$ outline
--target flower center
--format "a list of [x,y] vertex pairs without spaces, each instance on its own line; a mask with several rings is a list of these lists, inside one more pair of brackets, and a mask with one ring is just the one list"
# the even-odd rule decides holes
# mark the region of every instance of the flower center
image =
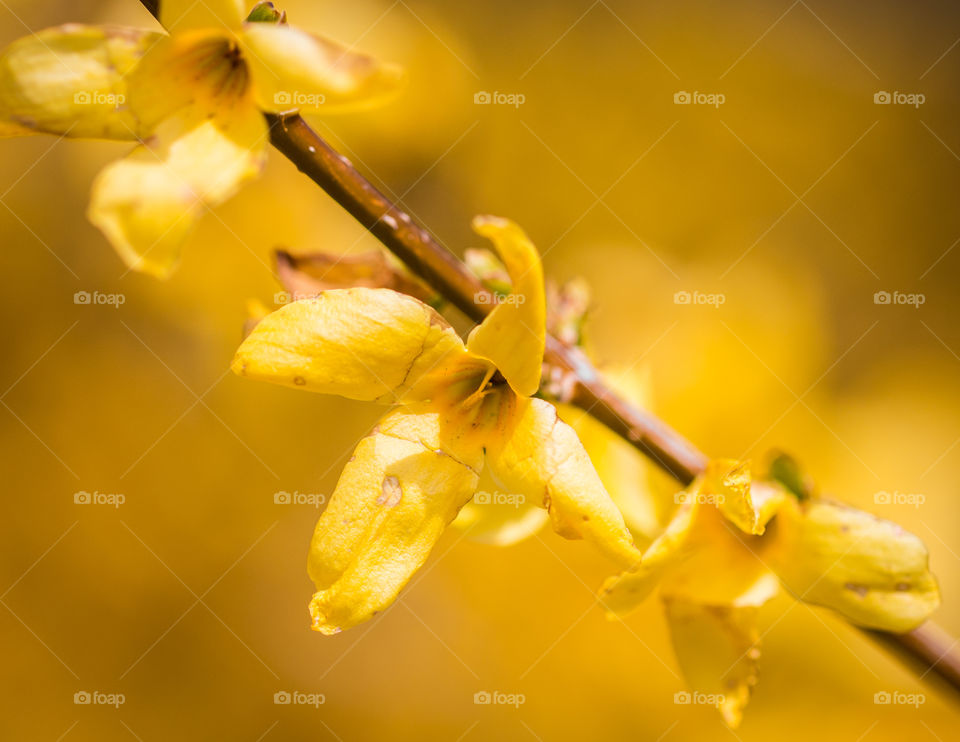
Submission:
[[490,393],[497,391],[505,386],[506,380],[498,370],[493,366],[489,366],[486,370],[472,393],[465,397],[462,403],[462,407],[466,409],[472,409],[484,399]]
[[223,104],[242,97],[250,87],[250,73],[238,42],[231,36],[218,35],[197,40],[182,56],[182,64],[204,99],[212,104]]

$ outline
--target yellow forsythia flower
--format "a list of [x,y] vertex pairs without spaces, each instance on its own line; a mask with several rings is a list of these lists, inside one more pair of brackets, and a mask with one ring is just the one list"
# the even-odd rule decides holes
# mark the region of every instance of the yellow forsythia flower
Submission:
[[314,298],[294,302],[265,317],[239,348],[232,368],[241,375],[307,390],[398,405],[359,443],[316,527],[307,566],[317,590],[310,605],[313,628],[329,635],[361,623],[389,605],[426,558],[443,531],[477,492],[485,464],[503,487],[546,509],[553,527],[561,536],[588,540],[625,569],[635,568],[641,557],[619,511],[602,484],[574,430],[559,419],[555,406],[532,396],[539,388],[545,339],[545,305],[542,269],[537,251],[520,228],[508,220],[492,217],[476,217],[473,228],[493,241],[512,280],[513,290],[469,336],[466,345],[436,311],[417,299],[388,289],[364,288],[325,291]]
[[730,726],[738,725],[756,679],[758,655],[757,609],[784,588],[798,600],[832,608],[857,625],[895,632],[905,632],[922,623],[939,604],[938,587],[928,568],[928,554],[921,540],[893,523],[825,498],[799,499],[777,485],[752,481],[747,466],[732,460],[712,461],[706,472],[682,495],[680,504],[665,531],[645,550],[641,566],[606,581],[603,598],[612,615],[627,613],[659,586],[678,659],[692,688],[715,696],[723,717]]
[[378,103],[399,89],[403,74],[396,68],[284,24],[245,21],[243,0],[160,0],[160,19],[169,34],[127,28],[69,25],[48,29],[14,42],[0,54],[0,136],[45,133],[74,137],[139,141],[139,146],[127,157],[104,168],[93,187],[89,218],[103,232],[130,268],[165,278],[174,268],[188,234],[206,210],[226,200],[263,169],[269,136],[263,113],[294,110],[338,112]]

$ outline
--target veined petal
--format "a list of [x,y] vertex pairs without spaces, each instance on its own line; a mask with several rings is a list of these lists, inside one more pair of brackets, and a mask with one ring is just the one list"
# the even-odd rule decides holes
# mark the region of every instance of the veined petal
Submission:
[[152,46],[129,75],[130,107],[145,132],[152,133],[155,127],[174,116],[194,116],[198,120],[204,117],[223,118],[234,114],[239,107],[252,111],[257,110],[249,69],[243,61],[235,38],[222,30],[214,28],[201,28],[165,36]]
[[162,24],[172,35],[190,29],[202,28],[237,29],[241,27],[244,17],[244,0],[159,0],[160,20]]
[[756,608],[703,605],[681,600],[667,600],[665,605],[672,641],[678,661],[689,686],[695,692],[710,695],[728,726],[735,729],[741,721],[743,709],[748,702],[757,678],[757,666],[760,655]]
[[452,328],[432,309],[418,300],[388,289],[355,288],[324,291],[316,297],[293,302],[264,318],[240,346],[233,362],[233,369],[237,374],[251,378],[359,400],[392,402],[429,398],[448,383],[455,369],[465,358],[463,343]]
[[316,528],[309,554],[309,573],[318,590],[310,604],[313,629],[329,635],[362,623],[391,604],[415,571],[421,567],[440,535],[475,491],[479,478],[473,466],[482,460],[479,446],[470,452],[460,444],[457,450],[447,449],[441,415],[414,414],[402,409],[389,413],[378,430],[361,441],[343,472],[335,491]]
[[936,581],[928,568],[928,553],[922,541],[896,524],[848,506],[822,499],[788,504],[782,509],[775,522],[777,545],[773,565],[785,586],[800,600],[833,608],[857,625],[900,633],[911,630],[924,621],[939,604],[939,593]]
[[492,473],[510,492],[521,493],[548,510],[553,527],[562,537],[586,539],[626,569],[639,564],[641,554],[636,548],[620,513],[604,488],[587,454],[572,428],[560,420],[556,408],[544,400],[519,397],[510,393],[504,396],[498,425],[490,431],[486,445],[486,460]]
[[337,43],[287,25],[260,23],[247,23],[240,37],[245,48],[245,58],[253,74],[258,102],[263,110],[277,113],[292,110],[319,111],[335,113],[365,109],[388,101],[402,90],[405,80],[404,72],[397,66],[380,62],[373,57],[353,50]]
[[479,234],[492,240],[510,275],[512,290],[470,334],[467,343],[469,352],[494,364],[517,394],[523,396],[532,396],[540,386],[545,341],[545,301],[542,266],[536,249],[521,228],[510,220],[489,216],[477,216],[473,222],[473,228]]
[[212,118],[198,118],[188,109],[163,123],[153,136],[126,158],[110,165],[101,172],[93,186],[89,218],[106,236],[130,268],[160,277],[167,277],[178,262],[182,245],[205,209],[226,201],[244,182],[257,176],[265,164],[266,124],[256,108],[239,101]]
[[133,29],[71,24],[45,30],[14,42],[0,54],[0,136],[11,136],[34,131],[78,137],[135,140],[141,132],[137,121],[130,111],[126,76],[148,48],[160,38],[159,34]]

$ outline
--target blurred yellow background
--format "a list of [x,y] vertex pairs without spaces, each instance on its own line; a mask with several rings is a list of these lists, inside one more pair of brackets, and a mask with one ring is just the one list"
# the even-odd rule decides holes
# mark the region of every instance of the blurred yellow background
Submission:
[[[548,275],[587,278],[597,294],[588,333],[599,363],[649,365],[658,412],[711,455],[757,457],[779,445],[803,459],[825,491],[902,524],[926,540],[944,598],[935,620],[960,635],[960,384],[959,210],[960,162],[960,8],[947,3],[703,2],[635,3],[618,0],[453,4],[432,0],[283,3],[292,21],[406,66],[411,78],[406,95],[384,110],[315,122],[318,130],[455,252],[481,244],[468,228],[475,212],[509,216],[524,226],[543,252]],[[580,740],[731,739],[714,710],[672,703],[683,686],[656,599],[622,624],[606,622],[593,594],[611,568],[587,548],[548,533],[500,551],[448,533],[397,605],[369,624],[328,639],[308,629],[306,551],[318,509],[273,502],[278,491],[329,495],[354,444],[383,413],[380,407],[247,382],[227,372],[250,297],[273,297],[272,248],[353,252],[375,248],[375,241],[275,151],[263,178],[204,219],[168,283],[129,273],[84,215],[92,177],[129,145],[36,138],[0,141],[3,340],[0,423],[3,451],[0,739],[35,740]],[[782,598],[764,609],[761,679],[736,739],[955,740],[960,726],[957,699],[920,683],[838,618]],[[135,0],[8,0],[0,4],[0,43],[64,22],[155,24]],[[523,693],[520,708],[474,705],[476,691]],[[873,704],[880,691],[926,692],[920,707]],[[120,708],[74,704],[75,692],[123,693]],[[77,291],[124,295],[121,307],[74,304]],[[274,704],[281,691],[324,694],[322,706]],[[124,495],[121,506],[74,504],[79,491]],[[880,91],[925,95],[922,105],[873,102]],[[921,506],[882,503],[880,491],[925,495]],[[883,291],[923,297],[923,305],[874,303]],[[518,105],[474,103],[482,92],[524,96]]]

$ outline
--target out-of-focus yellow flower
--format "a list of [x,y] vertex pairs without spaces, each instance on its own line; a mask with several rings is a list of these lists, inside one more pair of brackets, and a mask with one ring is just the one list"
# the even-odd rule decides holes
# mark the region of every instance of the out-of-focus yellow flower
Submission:
[[732,460],[714,461],[680,498],[681,502],[667,528],[645,551],[640,568],[610,579],[603,588],[604,601],[613,616],[632,610],[659,585],[679,662],[692,688],[713,696],[727,724],[737,726],[756,680],[758,654],[757,609],[778,592],[781,585],[798,600],[833,608],[857,625],[901,633],[920,625],[939,604],[937,583],[928,569],[928,554],[922,541],[895,524],[826,498],[798,498],[775,483],[752,482],[747,465]]
[[265,317],[242,344],[233,363],[239,375],[318,392],[397,405],[357,447],[317,525],[309,556],[308,569],[317,589],[310,606],[313,628],[328,635],[361,623],[389,605],[425,559],[447,525],[477,492],[484,464],[509,495],[520,495],[546,509],[553,527],[561,536],[588,540],[625,569],[636,568],[641,556],[618,510],[602,484],[574,430],[561,420],[554,405],[531,396],[539,389],[545,338],[545,306],[542,271],[538,253],[518,225],[496,217],[477,217],[473,229],[493,241],[511,278],[513,289],[469,335],[466,345],[440,315],[421,301],[389,289],[361,288],[326,291],[314,298],[294,302]]
[[126,28],[64,25],[15,41],[0,54],[0,136],[47,133],[65,136],[139,141],[139,145],[129,156],[104,168],[94,183],[89,214],[130,268],[165,278],[175,267],[185,240],[204,211],[230,198],[243,183],[259,175],[264,165],[269,130],[261,112],[353,110],[381,102],[399,89],[403,74],[398,69],[292,27],[277,22],[245,22],[243,0],[161,0],[159,17],[169,34]]

